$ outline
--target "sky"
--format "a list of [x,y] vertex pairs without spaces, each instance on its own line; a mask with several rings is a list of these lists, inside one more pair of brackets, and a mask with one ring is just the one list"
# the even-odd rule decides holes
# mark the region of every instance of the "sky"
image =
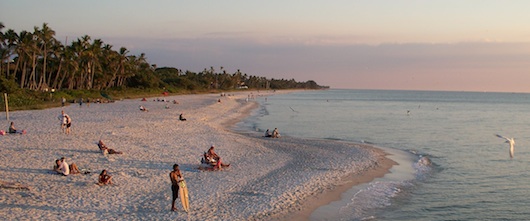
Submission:
[[0,0],[0,20],[7,29],[32,31],[35,26],[42,27],[43,22],[56,32],[56,39],[69,43],[85,35],[112,45],[117,50],[124,46],[133,54],[145,53],[149,63],[162,67],[170,67],[197,72],[213,67],[218,72],[222,66],[229,74],[238,70],[249,75],[280,79],[312,80],[332,88],[358,89],[413,90],[524,92],[530,91],[530,1],[524,0],[497,1],[491,0],[359,0],[335,0],[331,1],[315,0],[270,0],[266,1],[244,0],[214,0],[192,1],[170,0],[114,0],[110,1],[96,0],[87,1],[65,0]]

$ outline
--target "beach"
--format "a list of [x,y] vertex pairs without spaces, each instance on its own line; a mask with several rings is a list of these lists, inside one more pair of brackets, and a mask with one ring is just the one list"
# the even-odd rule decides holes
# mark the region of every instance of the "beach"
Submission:
[[[26,188],[0,187],[0,220],[50,220],[54,219],[81,220],[308,220],[311,212],[320,206],[340,198],[340,194],[353,186],[383,176],[394,164],[382,150],[369,145],[327,140],[303,139],[286,136],[276,139],[263,137],[262,132],[250,131],[244,132],[231,130],[233,125],[249,115],[259,104],[253,99],[246,101],[250,93],[257,99],[274,99],[274,92],[237,92],[224,97],[218,94],[186,95],[161,97],[169,102],[157,101],[153,98],[116,101],[115,103],[86,105],[72,104],[63,108],[10,112],[10,121],[14,121],[17,128],[27,130],[27,135],[12,134],[1,136],[0,159],[0,181],[18,184]],[[191,212],[185,213],[177,199],[177,212],[171,212],[171,185],[169,174],[174,163],[179,164],[189,190]],[[225,163],[230,163],[231,167],[218,171],[203,171],[198,169],[202,155],[212,144]],[[80,169],[91,173],[65,176],[58,175],[51,170],[55,160],[64,156],[67,162],[77,164]],[[71,134],[62,133],[58,116],[63,109],[73,120]],[[97,186],[98,175],[105,168],[114,179],[115,185]],[[102,140],[111,148],[125,153],[118,155],[102,155],[96,143]],[[138,109],[139,104],[144,106],[150,111],[144,113]],[[181,112],[188,121],[178,121]],[[6,120],[5,129],[9,126]]]

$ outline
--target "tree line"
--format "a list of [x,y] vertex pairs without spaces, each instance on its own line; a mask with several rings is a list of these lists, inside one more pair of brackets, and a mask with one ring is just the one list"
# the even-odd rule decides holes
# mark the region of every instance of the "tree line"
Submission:
[[59,90],[102,90],[132,88],[163,88],[169,90],[209,90],[213,89],[226,90],[246,88],[255,89],[287,89],[300,88],[313,89],[324,88],[313,81],[297,82],[293,79],[269,79],[262,77],[248,75],[238,70],[234,73],[227,73],[222,66],[217,71],[214,67],[206,68],[200,72],[185,71],[170,67],[157,68],[156,64],[149,64],[144,53],[137,55],[131,55],[129,50],[124,47],[114,50],[112,45],[104,43],[101,39],[92,39],[87,35],[78,38],[67,45],[56,39],[54,30],[45,23],[40,27],[35,26],[33,31],[21,31],[17,33],[11,29],[4,31],[5,26],[0,21],[0,89],[7,92],[16,88],[35,90],[46,90],[50,89]]

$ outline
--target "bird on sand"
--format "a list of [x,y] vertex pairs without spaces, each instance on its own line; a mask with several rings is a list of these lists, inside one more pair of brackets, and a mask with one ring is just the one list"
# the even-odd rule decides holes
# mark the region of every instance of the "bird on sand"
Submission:
[[509,150],[510,158],[513,158],[514,156],[514,150],[515,138],[510,138],[497,134],[496,135],[497,137],[505,139],[507,141],[504,143],[509,143],[510,147]]

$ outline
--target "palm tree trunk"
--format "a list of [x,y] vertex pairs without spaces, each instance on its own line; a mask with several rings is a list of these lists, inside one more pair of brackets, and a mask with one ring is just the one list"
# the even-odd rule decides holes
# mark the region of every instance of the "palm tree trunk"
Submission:
[[24,61],[22,69],[20,84],[20,88],[24,88],[26,79],[27,67],[27,61]]
[[32,71],[30,75],[29,84],[29,88],[32,89],[36,89],[36,65],[37,67],[36,57],[37,57],[35,52],[34,51],[32,58]]
[[[62,57],[59,61],[59,65],[58,69],[56,73],[56,75],[53,82],[52,87],[53,88],[57,88],[57,85],[60,73],[61,73],[62,65],[62,59],[63,61]],[[51,75],[50,76],[51,78]],[[51,79],[50,80],[51,82]]]

